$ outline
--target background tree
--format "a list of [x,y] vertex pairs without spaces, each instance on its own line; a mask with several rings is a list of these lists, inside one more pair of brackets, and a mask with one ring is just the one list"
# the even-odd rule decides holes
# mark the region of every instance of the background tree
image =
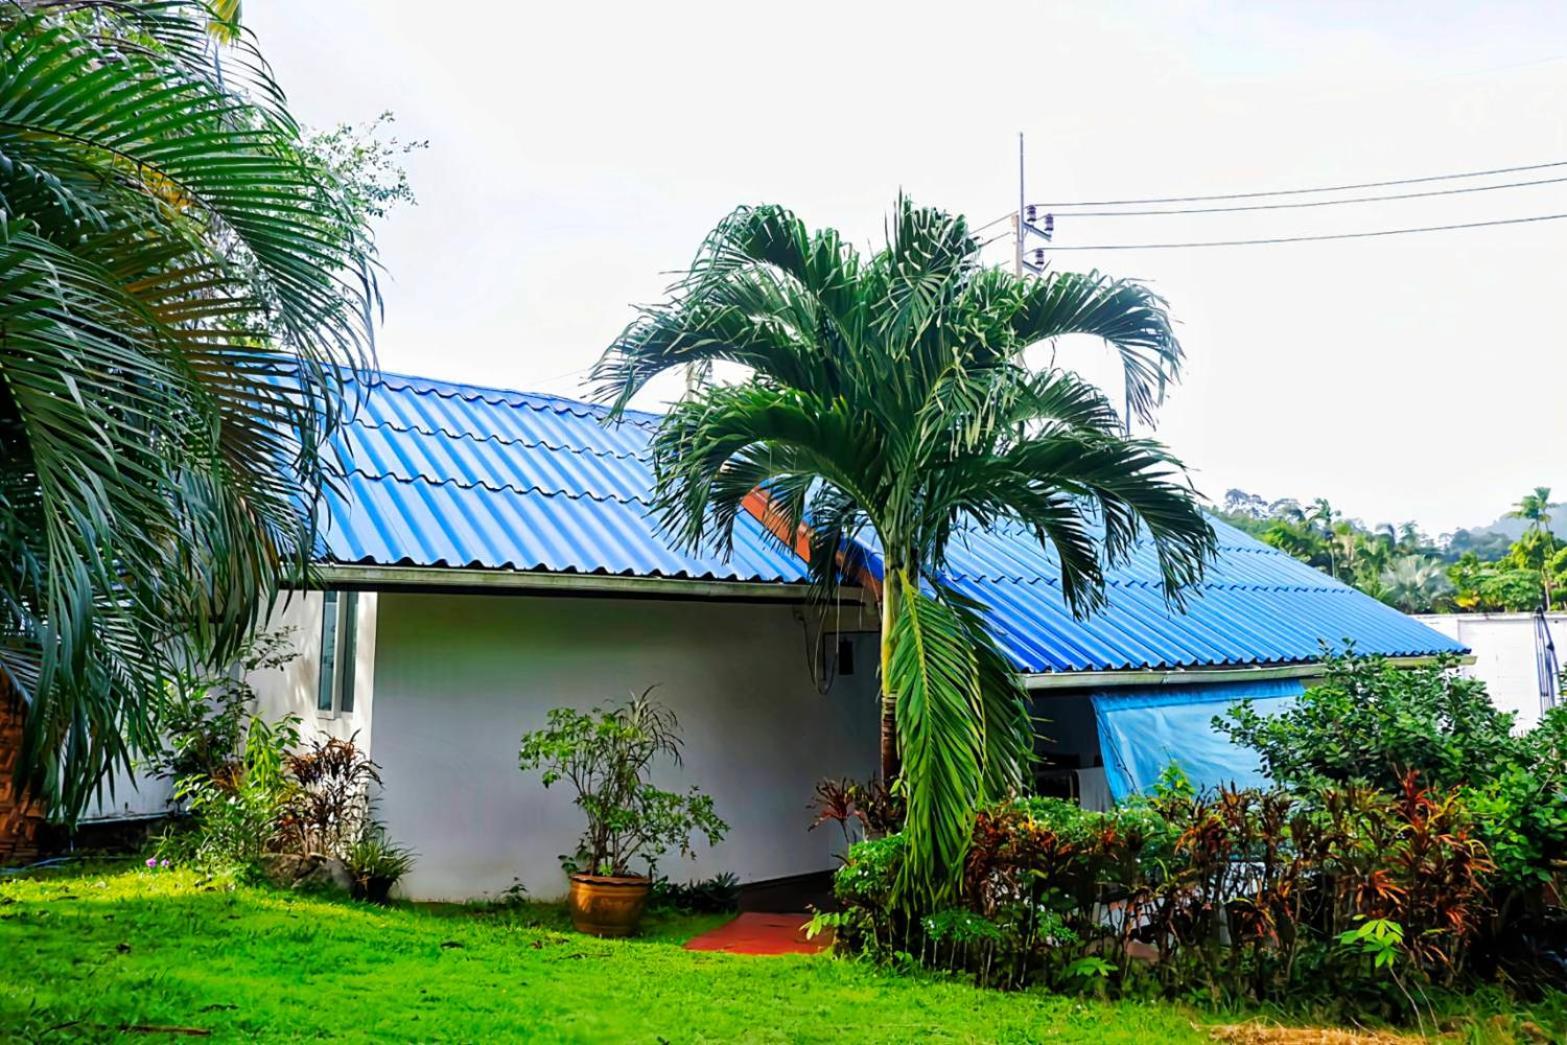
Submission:
[[27,703],[19,772],[65,817],[81,809],[107,770],[157,743],[149,711],[174,661],[226,664],[270,605],[282,579],[306,571],[316,528],[316,493],[329,476],[324,441],[347,407],[343,369],[365,365],[376,290],[370,232],[330,166],[308,151],[261,56],[237,21],[237,4],[217,18],[201,3],[106,4],[0,5],[0,432],[0,673]]
[[1553,583],[1549,565],[1555,551],[1555,539],[1550,527],[1552,519],[1549,487],[1539,486],[1519,500],[1508,517],[1526,521],[1528,525],[1524,535],[1513,547],[1513,557],[1519,568],[1538,569],[1543,589],[1544,604],[1548,607],[1553,605]]
[[[905,795],[910,853],[900,888],[934,900],[951,888],[970,839],[973,811],[980,802],[1021,784],[1032,749],[1032,728],[1019,683],[983,627],[983,609],[948,587],[943,574],[949,542],[966,527],[1019,526],[1057,554],[1064,598],[1074,613],[1086,614],[1103,604],[1105,567],[1126,557],[1143,530],[1151,535],[1168,597],[1198,578],[1215,541],[1176,460],[1155,441],[1122,437],[1121,419],[1099,390],[1064,369],[1030,370],[1022,361],[1026,346],[1074,333],[1100,337],[1121,354],[1132,409],[1147,417],[1182,358],[1162,301],[1140,285],[1095,274],[1023,279],[984,266],[965,219],[899,200],[889,222],[885,247],[865,257],[830,229],[812,232],[781,207],[739,208],[716,227],[666,303],[646,308],[604,355],[594,374],[602,392],[621,409],[656,373],[689,366],[704,378],[668,413],[653,444],[658,514],[665,528],[693,546],[710,537],[727,550],[738,513],[755,504],[785,537],[803,534],[819,594],[839,582],[839,558],[867,546],[880,561],[883,772]],[[711,365],[720,361],[742,365],[749,376],[732,386],[711,381]]]
[[1382,570],[1380,578],[1380,597],[1389,604],[1407,613],[1428,613],[1443,607],[1453,592],[1453,584],[1441,562],[1418,555],[1410,554],[1396,557]]
[[[1549,488],[1539,487],[1523,499],[1498,522],[1482,530],[1458,530],[1435,541],[1426,537],[1413,522],[1368,527],[1357,520],[1345,518],[1320,497],[1305,513],[1294,499],[1269,500],[1244,490],[1230,489],[1219,514],[1233,525],[1288,554],[1406,612],[1485,611],[1530,611],[1540,606],[1548,586],[1552,606],[1560,604],[1567,589],[1567,550],[1551,531]],[[1528,523],[1516,541],[1508,539],[1505,520],[1520,519]],[[1437,571],[1445,573],[1447,584],[1434,576]]]

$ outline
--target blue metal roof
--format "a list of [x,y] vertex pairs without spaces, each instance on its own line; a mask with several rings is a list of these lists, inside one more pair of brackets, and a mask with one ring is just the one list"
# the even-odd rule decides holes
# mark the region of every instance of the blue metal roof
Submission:
[[1156,556],[1150,543],[1140,543],[1129,561],[1107,576],[1108,606],[1086,620],[1075,620],[1065,606],[1056,559],[1018,526],[967,531],[949,547],[948,582],[989,607],[989,628],[1018,671],[1029,673],[1068,671],[1285,664],[1319,659],[1323,643],[1338,652],[1351,642],[1359,653],[1403,657],[1467,651],[1465,647],[1427,626],[1214,518],[1218,555],[1189,596],[1184,614],[1170,610],[1163,599]]
[[[328,562],[541,571],[804,584],[806,565],[747,515],[736,525],[734,554],[726,561],[715,552],[694,554],[675,548],[647,515],[654,484],[647,453],[658,415],[630,412],[620,425],[603,425],[604,408],[568,399],[384,374],[372,380],[356,416],[339,436],[338,449],[350,464],[343,496],[333,495],[323,551]],[[1291,663],[1315,660],[1322,644],[1393,656],[1461,652],[1464,648],[1434,630],[1216,520],[1220,554],[1180,615],[1164,605],[1152,548],[1145,545],[1108,577],[1110,605],[1087,621],[1074,620],[1063,603],[1055,557],[1015,525],[963,532],[949,551],[948,581],[988,606],[990,628],[1017,670],[1029,673]]]
[[646,453],[658,416],[631,411],[620,425],[603,425],[604,408],[567,399],[384,374],[372,379],[353,418],[337,437],[336,449],[347,464],[343,495],[331,494],[321,557],[332,563],[500,569],[759,582],[805,583],[805,563],[783,548],[754,519],[743,518],[736,527],[734,554],[726,561],[714,551],[691,555],[660,536],[648,512],[653,480]]

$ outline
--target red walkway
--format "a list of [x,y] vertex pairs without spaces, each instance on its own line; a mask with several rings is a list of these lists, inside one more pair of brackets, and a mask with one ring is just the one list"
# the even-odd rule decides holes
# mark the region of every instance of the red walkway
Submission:
[[826,950],[831,944],[830,933],[825,932],[812,939],[806,939],[805,928],[810,919],[808,915],[746,912],[716,929],[693,938],[684,945],[686,949],[754,955],[811,954]]

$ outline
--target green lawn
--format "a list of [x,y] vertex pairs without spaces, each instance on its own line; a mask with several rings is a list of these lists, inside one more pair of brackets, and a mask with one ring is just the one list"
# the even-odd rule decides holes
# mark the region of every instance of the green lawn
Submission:
[[[1030,992],[1006,994],[953,982],[895,975],[827,957],[748,958],[683,951],[679,943],[723,919],[682,916],[653,917],[643,939],[603,942],[568,932],[558,908],[540,905],[491,914],[454,906],[381,909],[261,890],[207,886],[191,873],[137,871],[70,872],[29,879],[0,879],[0,1035],[7,1040],[99,1040],[128,1025],[210,1029],[214,1039],[656,1041],[1069,1041],[1174,1043],[1212,1040],[1202,1025],[1212,1019],[1178,1006],[1145,1003],[1102,1003]],[[140,1032],[136,1040],[180,1040]]]

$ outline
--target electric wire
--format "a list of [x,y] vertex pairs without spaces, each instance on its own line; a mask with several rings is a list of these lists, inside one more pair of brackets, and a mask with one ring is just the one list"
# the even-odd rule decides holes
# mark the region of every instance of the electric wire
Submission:
[[1059,217],[1123,217],[1169,215],[1230,213],[1309,208],[1438,197],[1480,192],[1565,183],[1567,176],[1488,185],[1405,193],[1295,202],[1195,208],[1183,208],[1144,210],[1070,211],[1061,213]]
[[1046,203],[1034,204],[1038,207],[1054,209],[1097,206],[1131,206],[1153,204],[1201,202],[1263,198],[1337,192],[1454,180],[1566,167],[1567,160],[1544,163],[1421,177],[1294,189],[1172,197],[1157,197]]
[[1516,225],[1567,219],[1567,212],[1508,219],[1357,232],[1248,239],[1145,243],[1070,245],[1052,244],[1047,250],[1051,253],[1063,251],[1174,249],[1245,246],[1373,238],[1409,234]]
[[997,218],[982,225],[969,229],[971,235],[981,232],[1002,222],[1013,220],[1015,216],[1014,212],[1009,211]]

